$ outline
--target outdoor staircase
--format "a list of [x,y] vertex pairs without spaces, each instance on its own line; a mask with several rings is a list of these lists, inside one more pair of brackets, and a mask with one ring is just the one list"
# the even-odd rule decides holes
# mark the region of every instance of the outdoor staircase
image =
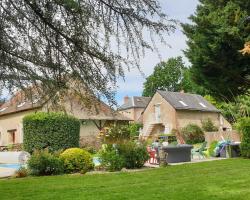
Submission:
[[149,137],[152,133],[154,129],[157,125],[161,124],[163,123],[154,123],[150,124],[147,128],[145,132],[143,130],[141,136],[144,137]]
[[[145,133],[143,129],[141,133],[140,132],[140,137],[143,138],[149,137],[152,133],[154,129],[157,125],[161,124],[163,123],[153,123],[148,126],[146,132],[145,130]],[[185,144],[185,141],[178,130],[175,130],[174,133],[179,144]]]
[[145,136],[150,136],[153,130],[156,125],[157,124],[150,124],[145,134]]

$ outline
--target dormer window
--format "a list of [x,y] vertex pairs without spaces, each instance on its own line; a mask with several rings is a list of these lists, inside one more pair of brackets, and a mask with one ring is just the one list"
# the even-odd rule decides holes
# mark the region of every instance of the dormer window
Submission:
[[1,108],[0,111],[1,112],[5,111],[8,107],[3,107],[5,108]]
[[180,100],[179,103],[180,103],[184,106],[186,106],[184,107],[188,106],[186,103]]
[[18,103],[17,108],[19,108],[25,105],[26,102],[23,102],[19,104]]
[[200,102],[199,104],[203,107],[206,108],[207,106]]

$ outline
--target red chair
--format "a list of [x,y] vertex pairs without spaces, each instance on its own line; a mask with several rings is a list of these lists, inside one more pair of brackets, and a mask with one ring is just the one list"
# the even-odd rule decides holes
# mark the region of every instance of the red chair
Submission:
[[148,151],[150,157],[148,161],[147,162],[147,163],[154,164],[158,164],[156,157],[156,151],[151,149],[150,147],[147,147],[147,151]]

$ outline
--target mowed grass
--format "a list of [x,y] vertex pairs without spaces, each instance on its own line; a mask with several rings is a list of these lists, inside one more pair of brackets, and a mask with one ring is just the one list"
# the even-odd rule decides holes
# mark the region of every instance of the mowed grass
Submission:
[[171,200],[227,200],[229,199],[246,200],[250,199],[250,160],[240,159],[232,159],[228,160],[224,160],[201,163],[181,165],[158,169],[151,169],[138,172],[101,174],[78,176],[80,175],[69,175],[45,177],[32,177],[17,179],[0,180],[0,199],[3,200],[61,200],[123,200],[154,200],[158,199]]

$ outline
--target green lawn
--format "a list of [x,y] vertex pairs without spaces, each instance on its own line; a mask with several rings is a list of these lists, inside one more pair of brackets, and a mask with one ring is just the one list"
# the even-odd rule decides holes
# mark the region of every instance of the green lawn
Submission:
[[159,199],[168,200],[199,200],[227,200],[229,199],[246,200],[250,199],[250,160],[238,159],[233,159],[229,160],[225,160],[175,166],[159,169],[152,169],[140,172],[126,173],[117,173],[97,175],[84,175],[86,176],[71,175],[44,177],[33,177],[18,179],[0,180],[0,200],[18,200],[23,199],[36,200],[55,200],[59,199],[66,200],[113,200],[125,199],[134,200],[136,199],[141,200],[155,200]]

